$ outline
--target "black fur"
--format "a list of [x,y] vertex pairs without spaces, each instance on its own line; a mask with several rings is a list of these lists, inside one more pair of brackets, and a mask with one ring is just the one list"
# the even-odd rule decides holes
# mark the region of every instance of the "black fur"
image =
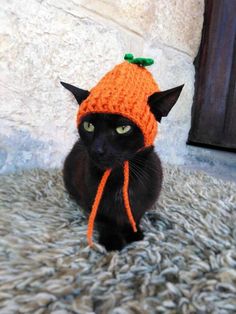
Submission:
[[[127,119],[117,115],[91,114],[84,120],[92,121],[95,126],[95,130],[94,134],[90,134],[82,129],[82,122],[79,129],[81,139],[76,142],[72,150],[66,159],[64,166],[64,179],[65,185],[69,193],[89,215],[96,194],[97,188],[105,169],[109,167],[113,169],[105,187],[104,193],[100,203],[96,220],[96,224],[99,231],[99,242],[105,246],[107,250],[119,250],[128,243],[143,239],[143,234],[139,227],[137,233],[134,233],[131,227],[125,211],[122,190],[124,178],[123,171],[123,161],[129,160],[130,164],[129,199],[135,221],[138,226],[141,218],[146,211],[151,208],[160,193],[162,180],[162,170],[159,158],[151,147],[137,151],[143,147],[143,136],[140,130]],[[113,129],[118,125],[127,123],[132,124],[133,128],[130,134],[124,135],[111,134]],[[102,158],[94,158],[94,153],[96,157],[96,150],[100,145],[104,145],[106,152]]]
[[[150,209],[158,197],[161,190],[162,180],[162,169],[160,160],[158,156],[154,151],[153,146],[144,149],[144,139],[141,130],[133,123],[129,120],[119,115],[107,114],[91,114],[84,117],[79,127],[80,138],[75,144],[65,161],[63,171],[64,183],[69,193],[85,211],[89,215],[97,190],[99,184],[105,169],[112,168],[112,172],[107,182],[99,207],[95,223],[99,232],[99,243],[105,246],[107,250],[119,250],[129,243],[143,239],[143,233],[139,227],[140,221],[145,212]],[[171,109],[178,98],[183,86],[180,86],[167,91],[155,93],[149,97],[148,101],[151,111],[159,122],[163,116],[166,116]],[[127,217],[124,205],[122,190],[124,180],[123,169],[123,161],[129,160],[130,167],[129,198],[132,211],[137,226],[138,232],[134,233]],[[63,83],[62,85],[73,93],[79,104],[90,95],[88,91],[82,90],[69,84]],[[123,125],[131,125],[131,130],[125,134],[120,135],[116,132],[116,128]],[[93,133],[85,130],[83,122],[85,121],[93,124],[95,128]]]

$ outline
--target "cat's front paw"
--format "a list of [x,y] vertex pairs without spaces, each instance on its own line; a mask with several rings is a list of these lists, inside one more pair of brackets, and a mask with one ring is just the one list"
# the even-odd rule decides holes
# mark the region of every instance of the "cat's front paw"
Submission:
[[105,247],[107,251],[111,251],[118,250],[120,251],[125,245],[126,243],[124,238],[119,234],[109,234],[109,236],[102,234],[99,237],[99,243]]

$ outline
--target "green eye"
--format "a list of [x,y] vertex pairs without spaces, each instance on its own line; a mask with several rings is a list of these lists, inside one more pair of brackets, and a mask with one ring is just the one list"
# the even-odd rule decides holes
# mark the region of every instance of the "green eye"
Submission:
[[131,130],[131,126],[129,125],[123,125],[125,126],[121,126],[116,128],[116,132],[119,134],[124,134],[130,131]]
[[88,132],[93,132],[95,128],[93,124],[89,122],[85,121],[86,122],[83,122],[84,129]]

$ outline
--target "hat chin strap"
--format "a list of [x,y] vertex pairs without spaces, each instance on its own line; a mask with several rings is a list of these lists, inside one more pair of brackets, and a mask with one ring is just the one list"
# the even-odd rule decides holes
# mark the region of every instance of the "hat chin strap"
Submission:
[[[93,234],[94,224],[97,213],[98,208],[103,194],[106,183],[111,173],[111,169],[107,169],[104,173],[98,187],[94,202],[92,206],[92,209],[89,217],[87,233],[87,239],[89,246],[93,246],[92,236]],[[124,203],[127,215],[134,232],[137,232],[136,224],[132,214],[132,212],[129,201],[128,189],[129,185],[129,162],[125,161],[123,166],[124,174],[124,181],[122,191],[123,191],[123,195]]]

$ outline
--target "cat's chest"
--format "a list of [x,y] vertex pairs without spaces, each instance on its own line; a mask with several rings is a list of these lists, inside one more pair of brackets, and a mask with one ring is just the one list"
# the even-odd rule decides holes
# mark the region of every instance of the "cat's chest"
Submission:
[[[122,200],[122,191],[124,182],[124,178],[122,173],[120,170],[119,172],[115,171],[113,173],[112,171],[105,185],[103,193],[103,198],[108,200],[112,200],[116,202],[118,202]],[[100,183],[100,180],[96,180],[96,186],[98,187]]]
[[[108,202],[112,202],[116,204],[123,204],[123,200],[124,180],[124,174],[123,169],[117,169],[112,171],[105,185],[102,198]],[[137,182],[136,178],[129,176],[129,181],[128,185],[129,197],[133,198],[138,191],[137,186]],[[95,196],[96,193],[102,178],[97,178],[97,177],[92,179],[93,184],[93,192],[91,196]]]

